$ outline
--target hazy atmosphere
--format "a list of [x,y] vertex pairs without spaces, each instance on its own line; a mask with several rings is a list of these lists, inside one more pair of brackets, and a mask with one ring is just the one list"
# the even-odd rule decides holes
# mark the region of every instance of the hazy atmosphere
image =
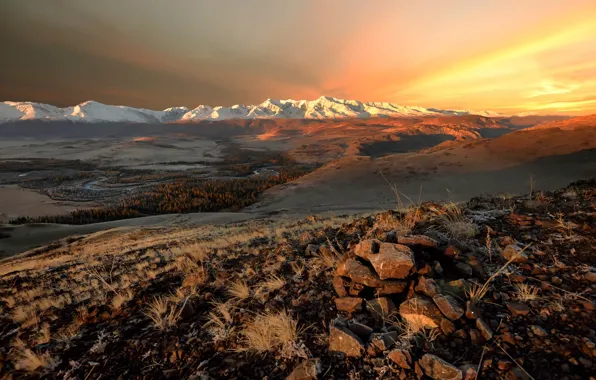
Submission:
[[379,380],[596,380],[596,0],[0,0],[0,379]]
[[596,2],[588,0],[554,1],[479,1],[469,0],[445,1],[283,1],[261,0],[244,1],[224,0],[215,1],[107,0],[100,1],[36,0],[21,1],[1,0],[0,5],[0,39],[4,51],[0,76],[0,100],[35,101],[67,106],[91,99],[106,103],[158,109],[176,105],[194,107],[199,104],[223,105],[259,103],[266,99],[314,99],[324,94],[341,98],[447,108],[488,109],[500,112],[587,114],[596,111]]

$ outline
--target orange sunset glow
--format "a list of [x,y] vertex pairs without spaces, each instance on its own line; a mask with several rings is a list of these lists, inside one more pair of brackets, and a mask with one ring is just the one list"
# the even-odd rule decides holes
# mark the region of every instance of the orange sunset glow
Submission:
[[200,104],[223,105],[260,103],[266,99],[314,99],[322,95],[340,98],[454,109],[490,110],[502,113],[526,113],[582,115],[596,112],[596,10],[595,1],[480,1],[465,0],[443,1],[293,1],[178,1],[184,5],[174,7],[163,1],[147,0],[141,13],[133,1],[109,1],[93,2],[32,0],[1,5],[3,15],[10,15],[0,26],[0,38],[10,51],[0,75],[2,100],[40,101],[60,105],[72,105],[91,99],[108,103],[158,109],[175,105],[194,107]]

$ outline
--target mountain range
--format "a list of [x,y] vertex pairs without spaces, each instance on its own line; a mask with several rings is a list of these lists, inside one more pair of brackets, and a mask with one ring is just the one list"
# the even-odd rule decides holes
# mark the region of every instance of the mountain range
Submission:
[[279,118],[302,119],[339,119],[381,117],[409,117],[439,115],[462,115],[503,116],[494,112],[488,111],[473,112],[466,110],[447,110],[414,106],[404,106],[382,102],[363,102],[352,100],[345,100],[322,96],[315,100],[278,100],[268,99],[259,105],[234,105],[229,107],[201,105],[193,109],[185,107],[173,107],[160,111],[124,106],[108,105],[93,101],[88,101],[74,106],[61,108],[43,103],[6,101],[0,104],[0,123],[29,120],[88,122],[169,123],[182,122],[196,122],[205,120],[252,119],[270,119]]

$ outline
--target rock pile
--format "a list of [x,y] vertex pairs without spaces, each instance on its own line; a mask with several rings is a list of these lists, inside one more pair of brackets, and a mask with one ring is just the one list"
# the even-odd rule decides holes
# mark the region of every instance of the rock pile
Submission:
[[361,241],[341,260],[336,269],[333,286],[338,296],[334,301],[339,314],[330,327],[330,350],[342,353],[350,357],[377,357],[383,355],[403,369],[415,368],[417,372],[423,371],[427,376],[439,379],[462,379],[463,371],[433,355],[428,354],[414,362],[408,349],[411,336],[403,337],[405,331],[433,330],[446,335],[468,336],[475,344],[492,338],[492,329],[482,318],[481,314],[468,299],[467,293],[471,287],[470,278],[479,283],[487,278],[482,262],[471,252],[464,254],[461,247],[423,235],[400,236],[394,232],[389,232],[385,241],[370,239]]

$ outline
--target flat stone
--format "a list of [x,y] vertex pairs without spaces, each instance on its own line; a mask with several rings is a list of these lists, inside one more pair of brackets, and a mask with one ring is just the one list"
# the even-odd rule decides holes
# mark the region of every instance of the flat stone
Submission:
[[464,310],[452,296],[439,294],[435,296],[434,295],[433,300],[438,307],[441,312],[448,318],[453,321],[460,319],[464,315]]
[[367,239],[359,242],[354,248],[354,253],[358,256],[364,259],[368,260],[370,255],[379,253],[379,249],[381,242],[376,239]]
[[439,326],[442,332],[447,336],[448,336],[455,332],[456,328],[456,327],[451,321],[446,318],[443,318],[439,324]]
[[412,250],[408,247],[404,245],[387,243],[381,243],[379,253],[369,256],[369,260],[381,280],[390,279],[403,279],[407,277],[415,267],[414,256]]
[[472,267],[469,265],[463,262],[456,262],[455,267],[460,276],[467,278],[468,278],[472,277],[473,273]]
[[444,294],[448,294],[462,299],[466,299],[466,292],[470,290],[471,286],[469,282],[463,279],[459,279],[448,282],[443,285],[442,292]]
[[487,277],[486,271],[482,262],[477,256],[473,255],[470,255],[466,257],[465,261],[472,269],[472,276],[481,280],[482,281],[486,281]]
[[548,332],[541,327],[536,325],[531,325],[530,328],[533,334],[540,337],[544,337],[548,336]]
[[473,345],[479,346],[483,345],[483,344],[485,341],[481,333],[476,329],[470,329],[469,332],[470,338]]
[[466,318],[474,320],[480,317],[480,311],[475,303],[469,300],[467,301],[466,302],[466,310],[465,312]]
[[438,380],[462,380],[463,374],[461,370],[440,358],[434,355],[430,354],[425,354],[418,362],[424,371],[425,374],[433,379]]
[[493,333],[489,325],[483,320],[479,318],[477,319],[476,320],[476,327],[481,334],[485,340],[489,340],[493,337]]
[[383,296],[403,293],[407,288],[408,283],[403,280],[382,280],[380,283],[380,287],[376,289],[376,296]]
[[351,258],[346,258],[339,263],[336,271],[336,275],[348,277],[354,282],[362,284],[371,287],[378,287],[380,283],[379,277],[375,274],[373,270],[355,259]]
[[432,298],[433,297],[440,293],[440,288],[435,280],[424,277],[419,277],[418,282],[415,288],[415,291],[422,294]]
[[335,298],[335,302],[337,310],[349,313],[359,312],[363,310],[363,298],[355,297],[343,297],[341,298]]
[[438,261],[433,261],[432,267],[435,277],[442,277],[444,273],[444,271],[441,265]]
[[349,320],[348,323],[348,328],[360,338],[364,341],[368,341],[369,338],[373,331],[373,328],[370,327],[362,323],[353,320]]
[[513,317],[521,316],[525,316],[529,314],[529,310],[528,306],[522,303],[516,302],[506,302],[506,305]]
[[376,318],[380,319],[384,319],[388,317],[396,311],[396,307],[392,301],[387,297],[379,297],[372,300],[367,301],[366,306],[367,312]]
[[423,326],[429,328],[437,328],[444,318],[441,312],[430,298],[419,296],[415,296],[401,303],[399,309],[400,315],[410,323],[411,323],[415,326]]
[[322,371],[322,367],[321,363],[319,359],[308,359],[310,360],[305,360],[298,364],[290,375],[286,377],[286,380],[315,380],[318,378],[318,374]]
[[396,331],[391,332],[383,333],[375,333],[371,334],[367,350],[367,353],[371,356],[376,356],[387,350],[393,346],[398,339],[398,335]]
[[463,379],[466,380],[477,380],[478,376],[477,370],[475,365],[469,364],[465,364],[459,367],[463,374]]
[[401,368],[404,369],[411,369],[411,365],[412,361],[410,353],[408,351],[400,349],[394,349],[386,356]]
[[590,272],[585,273],[584,275],[584,279],[590,282],[595,283],[596,283],[596,272],[588,271]]
[[408,246],[417,246],[431,248],[437,248],[439,244],[436,240],[424,235],[408,235],[404,236],[398,236],[398,243]]
[[459,259],[462,257],[462,253],[460,249],[452,245],[448,247],[447,247],[444,253],[447,256],[453,259]]
[[512,260],[513,263],[523,263],[528,261],[528,257],[522,250],[519,246],[512,244],[510,245],[509,245],[503,250],[502,254],[504,259],[508,261]]
[[340,276],[335,276],[333,280],[333,287],[335,291],[338,295],[340,297],[344,297],[348,296],[348,291],[345,289],[349,287],[351,281],[349,278],[345,278]]
[[329,350],[332,351],[345,353],[348,357],[361,357],[365,347],[359,337],[349,330],[339,326],[332,325],[330,328],[329,345]]
[[359,283],[353,282],[351,282],[348,291],[348,295],[353,297],[357,297],[364,291],[365,287],[364,285]]

